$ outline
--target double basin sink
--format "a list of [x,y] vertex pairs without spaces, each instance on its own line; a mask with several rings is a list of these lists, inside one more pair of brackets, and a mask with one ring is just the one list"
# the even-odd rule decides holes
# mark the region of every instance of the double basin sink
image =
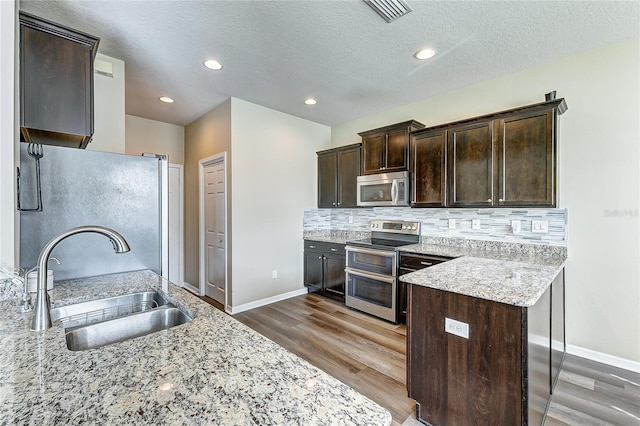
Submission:
[[67,348],[73,351],[79,351],[97,348],[150,334],[159,331],[190,322],[192,318],[174,305],[163,295],[156,291],[145,291],[54,308],[50,310],[52,322],[61,321],[65,331]]

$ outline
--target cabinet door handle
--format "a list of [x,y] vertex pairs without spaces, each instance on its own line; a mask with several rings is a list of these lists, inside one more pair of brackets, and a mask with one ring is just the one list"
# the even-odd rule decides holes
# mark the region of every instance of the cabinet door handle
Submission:
[[311,245],[308,247],[313,249],[317,247],[314,245]]
[[498,201],[500,202],[498,203],[502,203],[503,201],[503,200],[501,197]]
[[319,259],[322,259],[323,257],[324,256],[319,256]]
[[420,264],[423,265],[428,266],[432,266],[433,264],[433,263],[421,261]]
[[336,204],[339,206],[342,204],[339,202]]
[[488,201],[486,202],[490,202],[489,203],[493,200],[490,198],[486,200]]
[[335,248],[334,248],[329,249],[333,252],[335,252],[339,250]]
[[332,203],[333,206],[337,206],[336,205],[335,201],[334,203]]

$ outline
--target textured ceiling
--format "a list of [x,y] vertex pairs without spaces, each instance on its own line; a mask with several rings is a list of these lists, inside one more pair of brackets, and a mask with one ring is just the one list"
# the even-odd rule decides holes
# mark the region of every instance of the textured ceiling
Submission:
[[[309,0],[305,1],[115,1],[21,0],[19,9],[100,37],[99,53],[126,61],[126,113],[184,126],[229,98],[234,97],[330,126],[424,99],[434,95],[640,35],[640,2],[583,1],[408,1],[414,11],[388,24],[362,1]],[[412,54],[427,45],[439,52],[434,58],[420,63]],[[220,61],[225,68],[216,72],[205,69],[201,62],[211,57]],[[303,100],[310,95],[318,99],[318,105],[305,107]],[[176,103],[169,105],[158,102],[158,96],[172,96]]]

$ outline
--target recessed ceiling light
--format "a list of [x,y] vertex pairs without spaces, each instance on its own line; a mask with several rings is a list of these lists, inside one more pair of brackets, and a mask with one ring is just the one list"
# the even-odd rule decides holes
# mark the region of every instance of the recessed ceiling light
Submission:
[[312,98],[308,98],[303,102],[307,105],[315,105],[317,103],[316,99]]
[[214,70],[219,70],[223,68],[221,63],[215,60],[211,59],[206,61],[205,60],[204,65],[208,68]]
[[173,103],[174,101],[175,100],[169,97],[163,96],[164,97],[160,97],[159,100],[166,103]]
[[415,59],[423,60],[428,59],[434,56],[436,52],[433,49],[427,48],[419,51],[414,54]]

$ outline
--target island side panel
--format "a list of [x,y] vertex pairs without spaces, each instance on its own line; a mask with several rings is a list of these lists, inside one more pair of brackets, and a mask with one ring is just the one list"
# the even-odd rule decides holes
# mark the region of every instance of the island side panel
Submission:
[[446,419],[447,401],[447,362],[446,351],[446,337],[443,332],[447,305],[444,292],[407,284],[409,304],[407,314],[407,346],[409,351],[407,355],[408,396],[413,399],[419,404],[416,415],[420,419],[420,412],[429,413],[426,419]]
[[544,423],[550,397],[551,381],[551,285],[537,301],[535,305],[528,308],[526,313],[527,347],[527,387],[528,425],[540,425]]
[[[420,406],[420,419],[433,425],[447,425],[466,424],[471,419],[480,424],[526,424],[526,415],[522,409],[522,399],[527,397],[522,393],[522,324],[523,308],[415,285],[410,285],[411,301],[409,312],[411,325],[408,335],[410,347],[409,373],[411,377],[409,394]],[[445,332],[445,317],[469,324],[469,339]]]

